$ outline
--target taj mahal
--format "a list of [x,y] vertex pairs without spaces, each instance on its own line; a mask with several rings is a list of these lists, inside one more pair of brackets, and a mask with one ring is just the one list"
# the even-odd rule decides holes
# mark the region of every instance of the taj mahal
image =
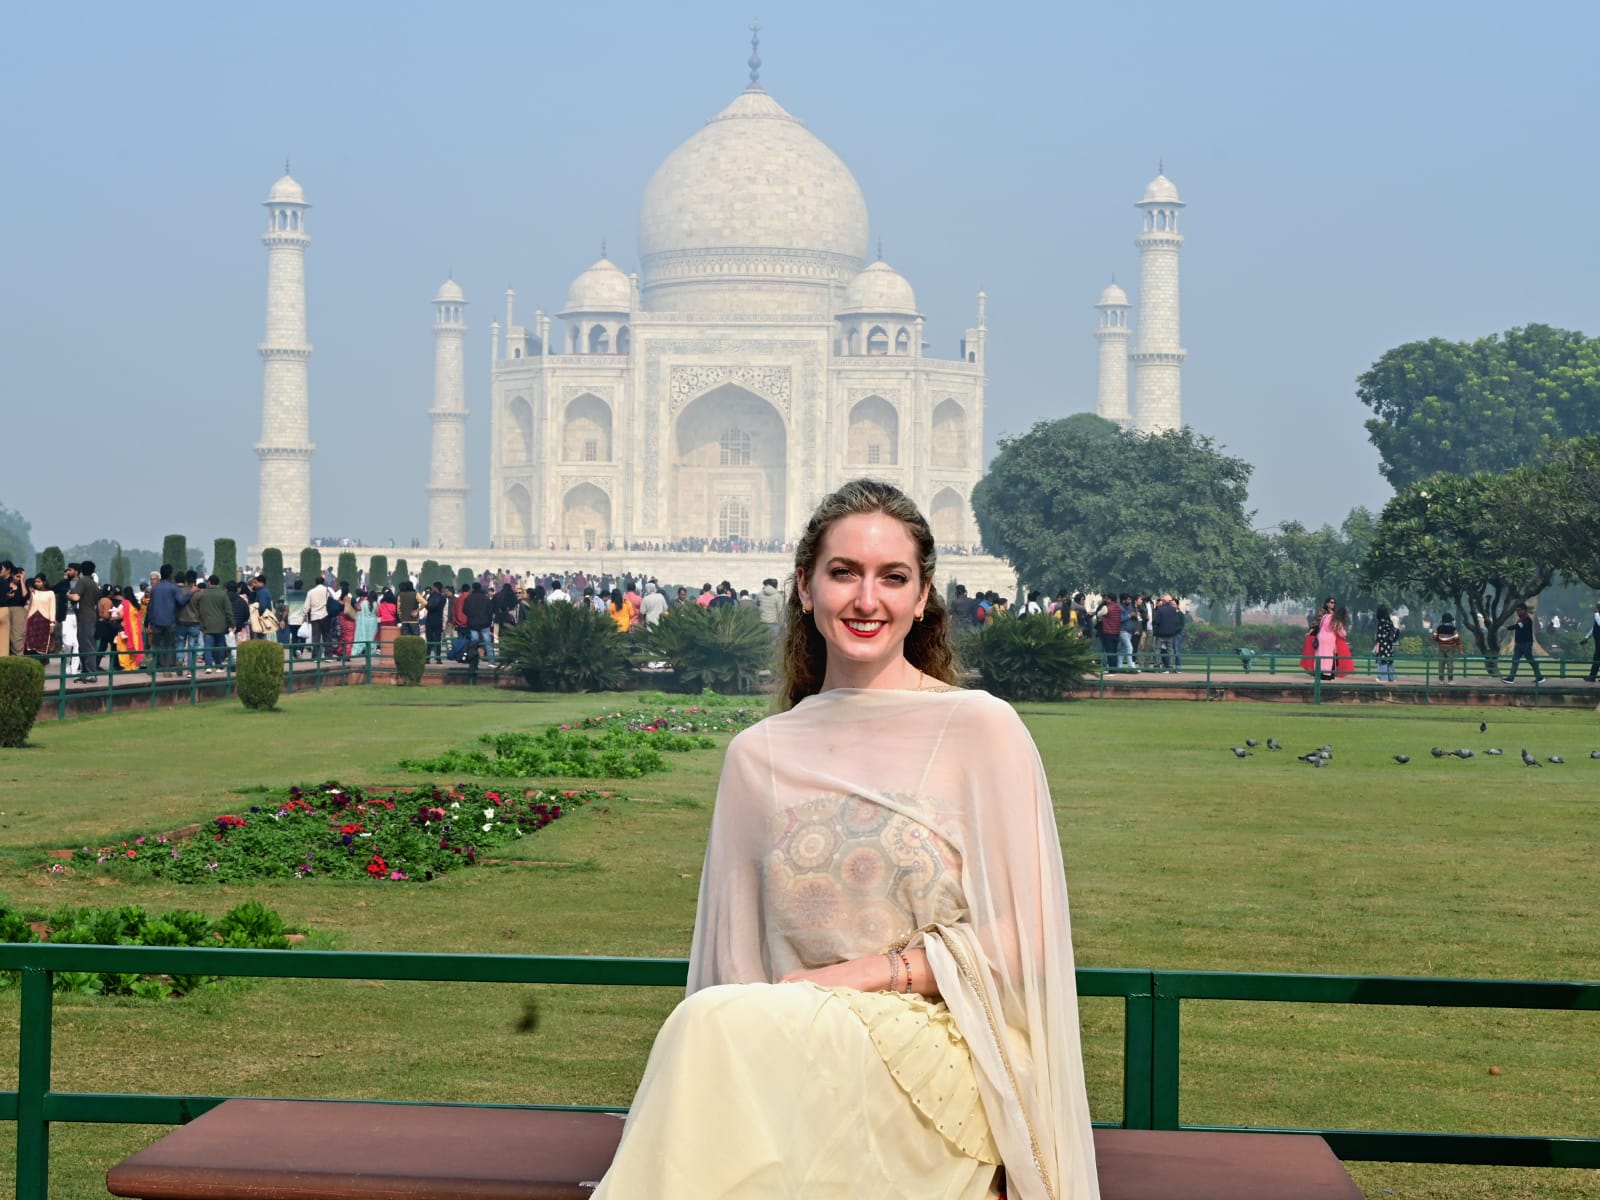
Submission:
[[[467,563],[467,505],[472,491],[487,492],[491,549],[482,566],[530,566],[550,553],[736,545],[765,550],[793,540],[819,499],[850,478],[866,475],[896,483],[927,513],[940,545],[970,547],[980,539],[968,501],[984,469],[986,299],[977,293],[974,319],[945,358],[933,355],[911,283],[880,257],[870,259],[867,200],[847,165],[763,88],[753,53],[748,87],[665,158],[646,185],[639,214],[636,273],[601,257],[572,281],[560,310],[519,315],[513,290],[489,325],[488,478],[467,476],[466,295],[452,278],[434,296],[434,369],[426,551],[442,560]],[[310,462],[304,286],[307,201],[287,170],[268,195],[268,331],[260,349],[264,364],[258,545],[293,550],[310,542]],[[1141,322],[1132,329],[1127,298],[1113,283],[1099,299],[1097,412],[1125,426],[1155,430],[1179,425],[1177,188],[1160,173],[1141,202]]]

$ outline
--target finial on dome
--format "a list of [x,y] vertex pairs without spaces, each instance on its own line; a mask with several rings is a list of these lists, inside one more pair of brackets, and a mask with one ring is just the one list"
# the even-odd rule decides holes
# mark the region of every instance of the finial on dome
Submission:
[[759,74],[761,64],[761,60],[759,56],[759,33],[760,27],[759,20],[754,20],[751,25],[752,35],[751,41],[752,53],[748,61],[751,88],[760,89]]
[[285,164],[285,168],[284,175],[291,175],[292,173],[290,169],[290,161],[286,156]]
[[884,258],[883,251],[883,245],[881,237],[877,244],[877,261],[881,262]]
[[1164,157],[1158,159],[1158,176],[1164,175]]
[[602,238],[601,248],[601,252],[600,256],[602,260],[607,259],[607,242],[605,238]]

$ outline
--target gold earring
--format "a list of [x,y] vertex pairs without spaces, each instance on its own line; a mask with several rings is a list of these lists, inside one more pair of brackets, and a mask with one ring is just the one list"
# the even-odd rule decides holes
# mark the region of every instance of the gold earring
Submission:
[[802,609],[803,614],[812,614],[812,606],[808,604],[803,604]]
[[924,614],[922,611],[919,611],[914,614],[914,618],[917,622],[923,620]]

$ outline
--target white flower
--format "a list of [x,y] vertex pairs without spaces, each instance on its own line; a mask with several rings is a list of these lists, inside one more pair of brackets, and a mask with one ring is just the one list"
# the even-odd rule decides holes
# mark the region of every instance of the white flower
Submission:
[[460,801],[454,801],[450,807],[454,810],[458,810],[460,807]]
[[493,826],[493,822],[486,822],[482,827],[482,831],[487,832],[491,830]]
[[495,811],[492,807],[483,809],[483,816],[487,819],[491,819],[495,816]]

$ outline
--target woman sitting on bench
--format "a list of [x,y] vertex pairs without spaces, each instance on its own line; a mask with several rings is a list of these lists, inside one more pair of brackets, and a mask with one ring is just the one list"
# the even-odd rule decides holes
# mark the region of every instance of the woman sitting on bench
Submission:
[[1057,827],[1038,754],[1015,711],[986,693],[954,687],[946,608],[934,583],[935,543],[923,514],[894,486],[863,479],[823,500],[798,545],[782,640],[780,712],[735,737],[725,761],[707,848],[689,971],[689,994],[659,1032],[612,1167],[595,1194],[598,1200],[803,1196],[810,1200],[904,1197],[980,1200],[1004,1190],[1018,1200],[1095,1200],[1099,1191],[1084,1087],[1067,897]]

